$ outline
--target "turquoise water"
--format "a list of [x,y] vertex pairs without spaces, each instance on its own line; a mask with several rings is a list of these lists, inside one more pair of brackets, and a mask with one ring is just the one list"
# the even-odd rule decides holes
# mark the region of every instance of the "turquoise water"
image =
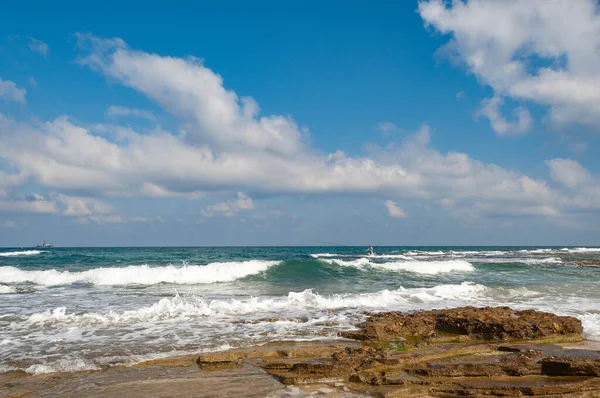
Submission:
[[375,256],[366,256],[366,247],[228,247],[224,248],[96,248],[0,249],[0,371],[23,369],[31,373],[92,369],[119,364],[132,364],[145,359],[263,343],[274,340],[336,339],[339,330],[350,329],[364,318],[363,311],[392,310],[407,311],[468,305],[510,305],[517,308],[532,308],[577,316],[583,321],[586,338],[600,341],[600,268],[578,266],[578,259],[600,260],[600,248],[430,247],[375,247]]

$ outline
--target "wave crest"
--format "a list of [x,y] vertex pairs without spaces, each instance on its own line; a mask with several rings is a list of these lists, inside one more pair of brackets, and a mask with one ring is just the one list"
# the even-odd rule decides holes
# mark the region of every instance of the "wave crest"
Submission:
[[37,255],[42,253],[46,251],[34,250],[26,250],[28,251],[24,251],[4,252],[0,252],[0,256],[6,257],[13,256],[20,256]]
[[33,283],[46,286],[52,286],[79,283],[87,283],[95,285],[127,285],[131,284],[150,285],[163,283],[186,284],[206,284],[218,282],[227,282],[262,272],[281,262],[277,261],[250,260],[241,262],[218,262],[202,266],[192,265],[151,267],[147,265],[122,267],[118,268],[98,268],[80,272],[60,271],[54,269],[41,271],[26,271],[10,266],[0,267],[0,280],[9,283]]
[[396,290],[384,290],[372,293],[354,294],[338,294],[323,296],[310,289],[299,292],[289,292],[287,296],[273,297],[252,297],[244,299],[210,300],[193,295],[187,296],[177,295],[171,298],[164,298],[150,306],[135,310],[118,313],[112,311],[103,314],[99,313],[67,314],[67,308],[63,307],[32,314],[23,320],[25,327],[38,326],[47,327],[64,324],[88,326],[102,324],[112,324],[170,320],[177,319],[181,320],[200,317],[237,317],[241,315],[282,312],[287,313],[297,310],[327,310],[347,308],[391,309],[414,308],[414,303],[433,304],[444,302],[444,306],[477,300],[487,290],[485,286],[466,281],[461,284],[452,284],[440,285],[429,288],[400,288]]
[[457,271],[469,272],[475,270],[472,264],[464,260],[429,261],[417,261],[419,260],[394,262],[376,263],[370,261],[366,258],[361,258],[351,261],[347,261],[336,259],[329,259],[321,258],[320,261],[330,264],[336,264],[342,266],[348,266],[360,268],[367,266],[373,268],[391,271],[404,271],[432,275]]

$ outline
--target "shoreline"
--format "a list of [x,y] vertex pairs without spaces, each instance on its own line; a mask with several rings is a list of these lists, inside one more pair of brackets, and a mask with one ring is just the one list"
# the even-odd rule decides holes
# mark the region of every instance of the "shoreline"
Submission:
[[455,309],[423,311],[410,314],[393,312],[373,314],[356,331],[341,333],[342,339],[332,340],[270,342],[262,345],[217,352],[168,357],[146,361],[130,366],[115,366],[99,370],[31,375],[19,370],[0,374],[0,397],[111,397],[115,396],[200,397],[355,397],[373,396],[390,398],[396,396],[432,397],[542,395],[546,397],[600,397],[600,342],[583,340],[581,322],[575,318],[534,311],[516,311],[506,307],[461,307]]

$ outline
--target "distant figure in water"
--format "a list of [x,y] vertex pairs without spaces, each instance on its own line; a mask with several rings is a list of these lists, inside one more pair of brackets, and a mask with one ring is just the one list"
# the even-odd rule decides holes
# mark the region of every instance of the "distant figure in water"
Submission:
[[374,253],[374,251],[372,245],[369,245],[369,247],[367,251],[368,253],[368,255],[373,255]]

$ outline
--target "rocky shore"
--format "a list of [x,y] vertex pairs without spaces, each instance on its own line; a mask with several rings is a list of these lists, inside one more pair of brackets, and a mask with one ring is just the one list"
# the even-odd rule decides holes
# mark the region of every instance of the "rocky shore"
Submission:
[[334,397],[495,397],[532,396],[555,397],[600,397],[600,350],[583,343],[581,322],[576,318],[535,311],[516,311],[506,307],[486,308],[465,307],[454,309],[425,311],[408,314],[393,312],[372,314],[354,331],[340,333],[346,339],[333,343],[274,343],[259,347],[149,362],[127,368],[112,368],[105,371],[55,375],[29,376],[17,373],[0,375],[0,395],[18,397],[51,396],[89,396],[106,397],[115,395],[165,397],[195,396],[206,397],[238,396],[247,397],[329,396]]

